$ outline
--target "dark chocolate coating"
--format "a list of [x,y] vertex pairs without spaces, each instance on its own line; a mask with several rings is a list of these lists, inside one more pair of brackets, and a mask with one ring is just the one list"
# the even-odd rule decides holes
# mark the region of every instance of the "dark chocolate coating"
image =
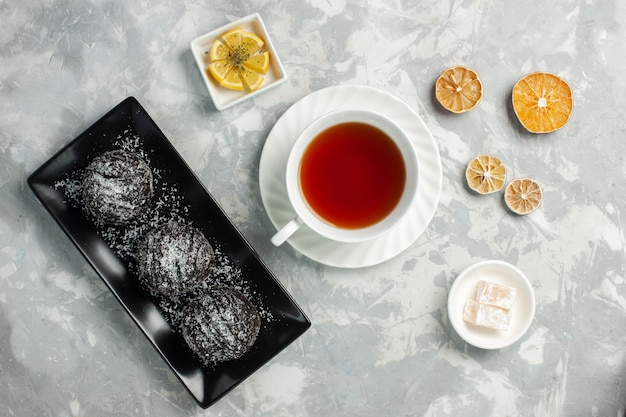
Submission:
[[230,287],[221,286],[213,288],[190,304],[184,311],[183,335],[188,344],[204,363],[208,365],[238,359],[248,353],[258,337],[261,324],[260,316],[256,308],[244,294]]
[[207,279],[215,255],[212,247],[202,232],[195,227],[178,222],[171,221],[146,233],[139,241],[136,254],[136,263],[140,279],[149,290],[158,295],[173,296],[187,292],[197,287]]
[[122,150],[114,150],[102,154],[93,159],[86,168],[82,180],[82,195],[84,207],[98,220],[111,225],[124,225],[144,214],[148,210],[153,194],[153,176],[149,165],[140,157],[134,153]]

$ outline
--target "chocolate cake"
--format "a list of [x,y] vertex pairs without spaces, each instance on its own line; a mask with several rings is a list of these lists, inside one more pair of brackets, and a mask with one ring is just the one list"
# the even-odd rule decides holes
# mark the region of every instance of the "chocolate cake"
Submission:
[[124,225],[139,217],[148,210],[153,193],[153,176],[150,167],[141,157],[134,153],[122,150],[113,150],[102,154],[93,159],[84,172],[82,180],[82,198],[84,206],[96,219],[106,224],[115,225]]
[[171,221],[146,233],[140,240],[137,246],[136,257],[136,263],[140,279],[149,290],[156,295],[173,296],[187,292],[197,287],[205,281],[208,275],[215,255],[212,247],[202,232],[193,226],[178,222]]
[[184,319],[182,329],[183,337],[191,348],[205,364],[211,365],[240,358],[246,354],[254,344],[260,331],[261,320],[257,309],[243,293],[230,287],[220,286],[212,289],[189,304],[184,312]]

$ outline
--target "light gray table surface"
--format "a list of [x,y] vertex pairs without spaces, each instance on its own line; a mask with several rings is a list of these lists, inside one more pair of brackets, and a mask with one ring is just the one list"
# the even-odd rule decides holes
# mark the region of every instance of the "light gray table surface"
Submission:
[[[0,9],[0,416],[378,416],[616,416],[626,404],[625,162],[626,3],[614,0],[565,0],[557,2],[505,2],[493,0],[357,1],[165,1],[1,0]],[[27,187],[27,176],[65,145],[127,96],[137,97],[227,214],[313,322],[304,335],[209,409],[200,409],[102,281]],[[275,230],[264,208],[259,185],[259,159],[271,127],[292,104],[321,88],[346,85],[370,86],[395,95],[420,115],[433,135],[441,157],[443,176],[440,200],[432,220],[422,235],[399,255],[376,266],[352,269],[330,267],[313,261],[286,245],[276,249],[268,240]],[[458,274],[470,265],[486,259],[505,260],[521,269],[533,284],[537,305],[535,318],[528,332],[511,347],[484,351],[466,344],[451,327],[447,310],[447,293]],[[262,16],[289,77],[286,84],[220,113],[214,108],[189,49],[191,39],[256,11]],[[565,128],[547,135],[531,135],[517,122],[510,103],[513,84],[532,71],[549,71],[567,79],[574,92],[574,112]],[[545,198],[539,210],[523,218],[509,213],[500,194],[481,196],[469,192],[462,177],[468,160],[482,152],[501,156],[509,170],[508,178],[531,176],[542,184]],[[480,73],[485,95],[477,108],[460,116],[444,111],[434,99],[434,82],[446,67],[465,64]]]

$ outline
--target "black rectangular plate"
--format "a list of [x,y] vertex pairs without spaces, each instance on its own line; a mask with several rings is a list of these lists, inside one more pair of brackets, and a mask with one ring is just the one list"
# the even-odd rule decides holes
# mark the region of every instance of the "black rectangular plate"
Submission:
[[[37,197],[92,266],[201,407],[208,407],[236,386],[305,332],[312,325],[303,312],[229,219],[145,110],[134,97],[128,97],[57,153],[28,178],[28,184]],[[160,308],[158,303],[140,283],[133,269],[125,258],[115,251],[99,233],[99,229],[80,207],[70,203],[65,191],[57,185],[81,170],[96,156],[106,151],[119,148],[117,140],[130,132],[139,139],[142,152],[149,157],[152,168],[160,172],[164,181],[174,185],[187,206],[183,216],[204,233],[211,243],[219,245],[221,252],[239,269],[243,285],[251,285],[256,298],[261,301],[270,319],[264,319],[259,335],[251,351],[242,358],[212,366],[205,366],[193,353],[179,332],[167,320],[167,316]]]

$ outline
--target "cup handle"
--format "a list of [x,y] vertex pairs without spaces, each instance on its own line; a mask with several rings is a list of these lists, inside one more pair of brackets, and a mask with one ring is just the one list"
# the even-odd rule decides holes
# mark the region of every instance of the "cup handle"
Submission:
[[303,222],[299,217],[296,217],[291,220],[284,226],[271,238],[271,242],[277,247],[281,245],[294,233],[302,226]]

